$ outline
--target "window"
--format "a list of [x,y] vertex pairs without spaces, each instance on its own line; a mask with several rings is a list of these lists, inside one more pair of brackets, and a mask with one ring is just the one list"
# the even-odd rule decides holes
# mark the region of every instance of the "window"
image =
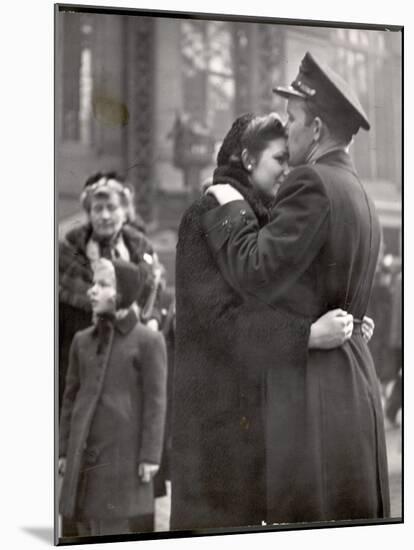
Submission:
[[200,122],[207,125],[216,139],[221,139],[225,134],[233,121],[235,90],[234,75],[232,57],[232,35],[228,23],[220,21],[182,21],[182,40],[181,45],[183,64],[184,108],[188,114]]
[[336,55],[335,63],[338,71],[356,93],[366,113],[371,124],[371,130],[368,134],[360,130],[355,139],[355,146],[351,149],[358,171],[363,179],[377,179],[379,174],[379,164],[377,112],[378,96],[376,83],[377,73],[381,72],[381,67],[383,62],[381,46],[381,33],[377,31],[371,31],[355,29],[334,29],[333,38],[337,45],[335,49]]
[[93,64],[92,45],[93,29],[91,21],[87,14],[73,13],[63,13],[63,61],[62,65],[64,69],[63,76],[62,99],[62,137],[64,141],[74,141],[87,145],[91,143],[91,113],[93,82],[92,74]]

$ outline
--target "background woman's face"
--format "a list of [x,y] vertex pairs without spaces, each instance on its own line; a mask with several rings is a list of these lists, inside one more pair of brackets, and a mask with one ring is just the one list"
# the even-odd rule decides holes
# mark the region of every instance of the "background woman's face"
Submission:
[[267,146],[262,152],[258,158],[253,164],[253,168],[250,175],[253,187],[257,188],[266,195],[272,198],[276,194],[281,178],[285,173],[287,169],[287,161],[288,159],[286,139],[281,137],[268,142]]
[[120,196],[116,191],[113,191],[106,195],[98,195],[92,198],[91,202],[90,219],[94,232],[99,237],[106,238],[110,238],[116,234],[121,228],[126,219],[126,213],[125,209],[121,203]]

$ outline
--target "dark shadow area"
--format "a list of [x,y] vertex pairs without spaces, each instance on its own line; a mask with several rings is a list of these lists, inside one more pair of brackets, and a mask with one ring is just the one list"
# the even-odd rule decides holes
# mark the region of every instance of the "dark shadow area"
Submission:
[[49,544],[53,545],[54,541],[53,534],[53,527],[22,527],[21,530]]

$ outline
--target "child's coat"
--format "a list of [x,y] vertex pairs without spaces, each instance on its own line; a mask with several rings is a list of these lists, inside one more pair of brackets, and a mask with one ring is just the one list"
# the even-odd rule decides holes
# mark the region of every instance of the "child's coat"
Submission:
[[62,409],[60,429],[60,456],[66,456],[67,461],[61,496],[60,511],[64,517],[73,517],[77,519],[106,518],[126,518],[153,512],[153,492],[152,483],[142,483],[138,476],[138,466],[140,462],[160,463],[161,458],[166,406],[166,357],[165,344],[161,334],[153,331],[138,323],[134,312],[130,311],[126,317],[116,321],[108,336],[108,344],[102,354],[97,354],[98,336],[95,328],[91,327],[76,334],[71,347],[70,361]]

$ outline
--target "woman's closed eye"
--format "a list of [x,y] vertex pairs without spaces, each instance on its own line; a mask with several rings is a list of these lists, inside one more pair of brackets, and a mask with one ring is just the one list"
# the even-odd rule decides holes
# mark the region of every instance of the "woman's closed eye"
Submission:
[[283,154],[274,155],[274,157],[273,158],[281,164],[283,164],[287,162],[289,157],[288,153],[281,153]]

